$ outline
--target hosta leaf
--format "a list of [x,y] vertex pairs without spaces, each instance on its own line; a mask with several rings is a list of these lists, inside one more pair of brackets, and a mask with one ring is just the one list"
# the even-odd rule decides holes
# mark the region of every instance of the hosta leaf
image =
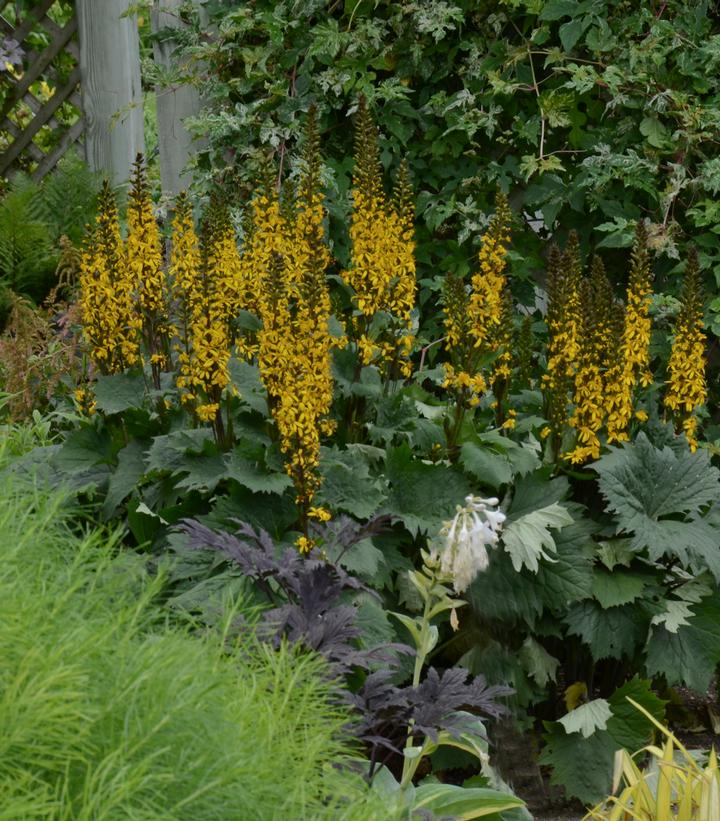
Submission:
[[605,730],[608,721],[613,715],[608,702],[604,699],[598,698],[583,704],[565,715],[558,721],[565,729],[567,733],[580,733],[584,738],[588,738],[597,730]]
[[504,810],[525,806],[524,802],[515,796],[487,788],[465,788],[451,784],[429,783],[416,787],[413,810],[427,810],[439,817],[451,817],[457,821],[468,821],[490,815],[494,816]]
[[555,554],[556,548],[551,529],[560,529],[573,523],[573,519],[565,508],[557,502],[513,520],[503,529],[502,540],[505,550],[511,557],[515,571],[525,567],[533,572],[537,572],[540,559],[555,561],[554,556],[550,556],[546,551]]
[[717,665],[720,661],[720,594],[717,593],[692,605],[693,614],[689,617],[687,626],[681,626],[676,632],[672,632],[665,626],[654,626],[647,646],[647,670],[650,675],[663,675],[670,685],[682,683],[700,692],[706,692]]

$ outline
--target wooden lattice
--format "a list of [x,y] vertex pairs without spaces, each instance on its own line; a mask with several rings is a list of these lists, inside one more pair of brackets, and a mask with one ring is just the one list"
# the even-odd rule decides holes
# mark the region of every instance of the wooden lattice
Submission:
[[[82,138],[84,130],[80,93],[80,73],[76,15],[72,11],[70,0],[36,0],[31,10],[22,13],[20,5],[9,0],[0,0],[0,45],[7,40],[16,41],[23,52],[21,65],[12,72],[6,70],[0,71],[0,177],[4,177],[16,170],[28,171],[36,179],[40,179],[52,169],[71,146]],[[68,20],[59,25],[56,20]],[[38,93],[39,86],[45,93]]]

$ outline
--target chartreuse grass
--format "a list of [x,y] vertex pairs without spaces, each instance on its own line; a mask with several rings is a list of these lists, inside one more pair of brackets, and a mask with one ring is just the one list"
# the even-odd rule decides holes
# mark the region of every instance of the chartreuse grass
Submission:
[[198,636],[168,623],[156,597],[162,581],[147,574],[141,558],[122,552],[103,532],[73,533],[63,497],[0,475],[0,820],[37,819],[287,819],[384,818],[359,780],[331,766],[349,753],[340,739],[346,715],[331,706],[319,659],[284,648],[277,651],[257,643],[251,633],[233,646],[221,633]]

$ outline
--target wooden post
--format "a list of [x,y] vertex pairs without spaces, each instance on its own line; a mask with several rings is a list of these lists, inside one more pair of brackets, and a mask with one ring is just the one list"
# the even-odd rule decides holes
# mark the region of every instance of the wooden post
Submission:
[[[169,86],[156,89],[158,142],[163,193],[175,196],[188,186],[191,181],[186,169],[194,148],[192,137],[184,126],[185,118],[199,114],[200,108],[200,96],[196,86],[180,82]],[[152,26],[154,33],[163,29],[179,28],[183,25],[179,17],[179,10],[184,0],[155,0],[152,15]],[[174,53],[178,45],[169,38],[154,43],[154,57],[156,62],[170,72],[183,72],[185,68]]]
[[91,168],[106,173],[115,185],[128,182],[132,164],[138,152],[144,152],[144,127],[137,19],[133,17],[125,18],[120,17],[129,7],[130,0],[76,0],[80,41],[80,59],[83,107],[86,121],[85,149],[87,161]]

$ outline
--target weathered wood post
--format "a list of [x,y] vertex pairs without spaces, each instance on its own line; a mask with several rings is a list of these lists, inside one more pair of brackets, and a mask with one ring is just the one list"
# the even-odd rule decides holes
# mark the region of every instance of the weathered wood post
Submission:
[[120,16],[128,9],[130,0],[76,0],[80,45],[80,60],[83,106],[86,122],[85,148],[87,161],[91,168],[106,173],[115,184],[125,183],[129,179],[131,166],[138,152],[144,152],[144,124],[137,19],[133,16],[125,18]]
[[[191,181],[187,166],[193,151],[193,138],[184,126],[185,118],[197,115],[200,110],[200,96],[196,86],[180,81],[175,84],[157,89],[157,126],[161,176],[163,192],[174,196],[187,187]],[[152,15],[152,27],[154,32],[163,31],[168,34],[170,29],[176,29],[184,26],[178,14],[184,0],[155,0]],[[177,44],[169,35],[154,43],[154,59],[172,74],[183,74],[186,68],[176,55]]]

